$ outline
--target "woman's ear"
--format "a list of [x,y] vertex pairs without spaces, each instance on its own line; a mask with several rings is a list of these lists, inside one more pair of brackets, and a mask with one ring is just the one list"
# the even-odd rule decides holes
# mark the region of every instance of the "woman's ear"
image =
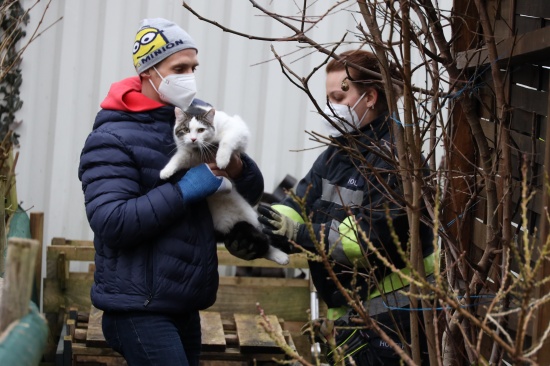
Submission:
[[367,103],[367,108],[374,108],[378,99],[378,91],[374,88],[368,88],[366,92],[365,98]]

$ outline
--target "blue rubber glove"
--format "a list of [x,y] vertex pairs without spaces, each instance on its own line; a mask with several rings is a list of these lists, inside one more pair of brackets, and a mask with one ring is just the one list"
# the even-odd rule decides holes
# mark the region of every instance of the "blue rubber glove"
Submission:
[[226,178],[215,176],[206,164],[202,164],[192,168],[179,180],[178,184],[183,196],[184,203],[187,204],[202,200],[215,193],[222,192],[230,192],[232,187],[230,182]]

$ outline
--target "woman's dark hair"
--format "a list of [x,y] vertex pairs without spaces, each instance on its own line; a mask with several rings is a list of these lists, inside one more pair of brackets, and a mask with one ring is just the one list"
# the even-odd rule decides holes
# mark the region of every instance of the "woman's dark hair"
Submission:
[[[372,77],[366,73],[346,65],[350,64],[354,64],[361,67],[375,72],[380,73],[379,63],[377,57],[371,52],[361,49],[346,51],[340,54],[340,60],[333,59],[327,64],[326,69],[327,74],[336,71],[346,70],[349,76],[342,81],[342,89],[346,91],[347,82],[353,82],[360,91],[365,91],[368,87],[372,87],[376,89],[378,93],[377,109],[383,111],[388,109],[386,97],[381,78]],[[401,74],[395,64],[390,64],[390,74],[393,79],[402,81],[403,79]],[[402,88],[394,83],[394,91],[398,97],[402,96]]]

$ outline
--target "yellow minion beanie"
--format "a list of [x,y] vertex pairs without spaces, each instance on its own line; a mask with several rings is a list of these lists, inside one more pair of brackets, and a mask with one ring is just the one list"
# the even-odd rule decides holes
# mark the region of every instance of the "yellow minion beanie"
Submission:
[[194,49],[198,51],[196,44],[189,34],[173,22],[167,20],[162,18],[154,18],[152,19],[143,19],[140,23],[140,27],[136,35],[133,50],[133,61],[137,72],[139,73],[153,66],[174,53],[186,49]]

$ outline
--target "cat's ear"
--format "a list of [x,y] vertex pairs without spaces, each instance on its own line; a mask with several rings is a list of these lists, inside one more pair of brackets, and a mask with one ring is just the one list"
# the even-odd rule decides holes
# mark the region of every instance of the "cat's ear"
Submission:
[[175,107],[175,113],[176,119],[179,119],[177,120],[183,119],[184,115],[184,114],[183,110],[177,107]]
[[214,120],[215,112],[215,110],[216,109],[212,108],[205,114],[205,119],[211,124],[213,124]]

